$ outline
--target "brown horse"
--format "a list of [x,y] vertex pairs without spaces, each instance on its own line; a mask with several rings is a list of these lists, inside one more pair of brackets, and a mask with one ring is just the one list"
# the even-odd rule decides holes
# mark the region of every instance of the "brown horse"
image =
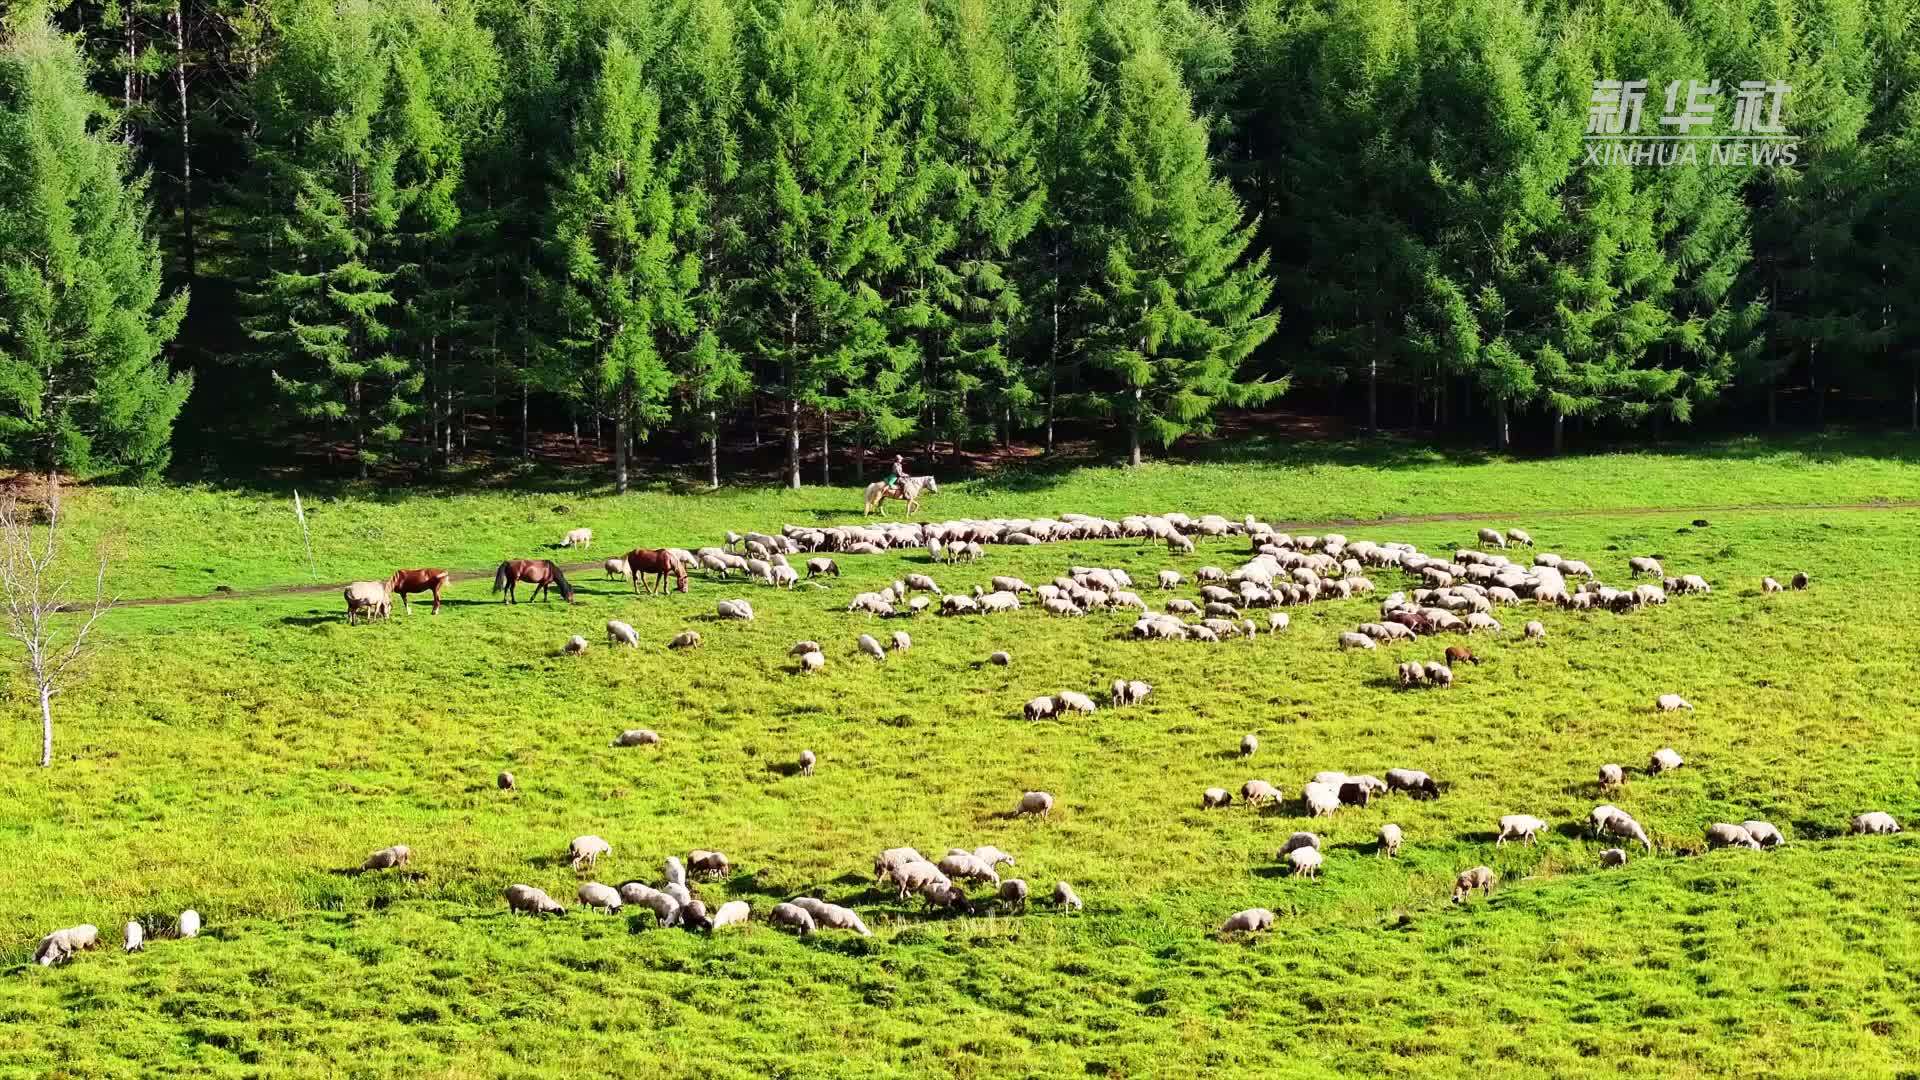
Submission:
[[635,549],[625,556],[635,593],[640,591],[643,576],[650,574],[654,577],[646,586],[646,591],[650,594],[654,593],[656,582],[660,592],[665,593],[665,577],[670,573],[676,577],[678,592],[687,593],[688,575],[674,555],[666,549]]
[[550,560],[510,560],[502,563],[495,573],[493,593],[505,592],[505,603],[515,603],[515,585],[520,582],[536,585],[532,598],[536,599],[545,594],[550,602],[549,586],[557,586],[564,600],[571,605],[574,601],[573,590],[558,565]]
[[387,583],[388,594],[401,596],[405,611],[410,612],[409,593],[431,592],[433,598],[432,613],[437,615],[441,605],[442,591],[451,578],[445,569],[431,568],[396,570]]

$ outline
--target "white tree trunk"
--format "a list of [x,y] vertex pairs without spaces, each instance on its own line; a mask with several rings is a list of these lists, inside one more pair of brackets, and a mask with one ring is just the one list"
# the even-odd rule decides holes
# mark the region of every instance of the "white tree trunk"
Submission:
[[53,722],[50,706],[52,691],[51,686],[42,686],[39,693],[40,706],[43,723],[41,767],[49,767],[51,763],[53,742]]

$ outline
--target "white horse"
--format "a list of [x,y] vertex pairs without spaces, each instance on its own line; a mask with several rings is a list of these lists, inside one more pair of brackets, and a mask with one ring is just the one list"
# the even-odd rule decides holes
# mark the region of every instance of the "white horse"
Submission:
[[865,513],[870,516],[889,498],[905,500],[909,514],[917,510],[917,499],[923,492],[937,494],[939,489],[935,480],[930,476],[913,476],[902,479],[899,483],[899,492],[894,491],[885,481],[877,481],[868,485],[865,490]]

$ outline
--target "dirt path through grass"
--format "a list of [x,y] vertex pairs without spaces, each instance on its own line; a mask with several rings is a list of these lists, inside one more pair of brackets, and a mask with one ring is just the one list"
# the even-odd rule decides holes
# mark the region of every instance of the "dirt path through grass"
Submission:
[[[1716,513],[1771,511],[1788,512],[1834,511],[1849,512],[1893,511],[1920,508],[1920,499],[1861,503],[1733,504],[1685,507],[1596,508],[1550,511],[1498,512],[1453,512],[1354,519],[1272,522],[1274,528],[1283,532],[1436,523],[1455,521],[1484,521],[1521,516],[1550,519],[1618,516],[1648,516],[1660,514],[1693,515]],[[217,591],[209,594],[125,599],[116,604],[122,607],[167,606],[225,600],[238,600],[336,592],[345,588],[346,582],[309,585],[288,585],[254,589]],[[490,572],[483,570],[452,571],[449,584],[488,579]],[[561,565],[563,571],[571,575],[603,568],[604,560]]]

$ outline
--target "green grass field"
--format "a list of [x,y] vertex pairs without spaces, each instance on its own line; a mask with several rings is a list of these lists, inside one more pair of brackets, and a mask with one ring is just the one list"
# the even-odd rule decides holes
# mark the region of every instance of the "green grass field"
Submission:
[[[334,593],[126,609],[112,614],[85,680],[61,700],[55,768],[37,769],[38,728],[24,686],[9,685],[0,756],[0,1066],[5,1075],[952,1076],[1913,1076],[1920,1050],[1920,843],[1844,835],[1848,818],[1867,809],[1920,818],[1911,635],[1898,612],[1920,583],[1920,509],[1715,511],[1693,529],[1694,505],[1904,502],[1920,497],[1920,468],[1886,446],[1804,445],[1536,462],[1168,465],[984,480],[937,496],[930,515],[1207,510],[1286,521],[1500,510],[1488,520],[1347,527],[1347,534],[1451,551],[1481,523],[1527,527],[1541,544],[1624,581],[1629,554],[1659,553],[1671,573],[1703,573],[1716,591],[1629,615],[1511,609],[1451,690],[1402,693],[1387,678],[1399,658],[1433,658],[1447,641],[1341,655],[1334,637],[1374,613],[1378,597],[1295,608],[1288,632],[1218,645],[1123,640],[1127,617],[1008,616],[871,623],[842,609],[852,593],[921,570],[951,589],[1005,573],[1041,582],[1070,565],[1232,567],[1244,540],[1204,541],[1194,558],[1122,541],[991,549],[977,567],[927,567],[923,553],[841,558],[846,577],[792,594],[696,576],[689,596],[633,597],[623,584],[581,574],[580,604],[498,605],[477,581],[455,586],[447,610],[348,629]],[[322,500],[313,520],[319,579],[379,576],[398,563],[480,569],[591,524],[606,555],[635,543],[715,543],[719,531],[848,517],[847,490],[607,497],[573,493]],[[101,489],[67,495],[75,548],[112,536],[122,596],[303,583],[304,558],[279,495]],[[578,880],[560,854],[582,832],[613,842],[596,880],[657,879],[662,857],[702,846],[727,852],[735,873],[701,893],[768,906],[804,892],[857,908],[875,933],[794,938],[760,924],[705,936],[650,928],[651,916],[509,919],[499,890],[523,880],[571,904]],[[882,847],[1009,849],[1038,897],[1070,879],[1088,909],[936,918],[871,887],[870,861]],[[1293,796],[1318,769],[1380,773],[1397,765],[1427,769],[1450,787],[1433,803],[1397,796],[1310,826]],[[1605,872],[1575,826],[1598,801],[1616,801],[1652,830],[1660,853]],[[207,919],[201,938],[117,952],[121,923],[193,906]],[[81,921],[99,924],[110,947],[49,971],[26,963],[40,934]],[[1770,819],[1791,838],[1782,851],[1697,853],[1709,822]],[[1292,798],[1283,812],[1200,811],[1201,789],[1273,780]],[[1321,881],[1283,877],[1273,851],[1291,830],[1310,827],[1327,836]],[[1028,724],[1020,703],[1056,689],[1084,689],[1104,704],[1094,717]],[[1538,847],[1493,846],[1495,818],[1521,811],[1556,826]],[[1454,873],[1483,862],[1502,876],[1491,900],[1447,903]],[[370,849],[410,844],[414,875],[346,875]],[[906,628],[915,648],[878,665],[855,652],[855,635]],[[1218,922],[1250,905],[1280,914],[1272,934],[1222,941]],[[1122,675],[1157,687],[1144,706],[1106,709],[1104,685]],[[785,649],[803,637],[826,645],[827,670],[797,677]],[[615,616],[640,629],[641,650],[608,650],[601,626]],[[1059,796],[1047,821],[1007,814],[1029,788]],[[1601,799],[1594,768],[1611,760],[1631,767],[1626,792]],[[1810,591],[1760,596],[1760,575],[1811,572]],[[712,622],[714,600],[752,599],[755,624]],[[1378,857],[1373,835],[1388,820],[1407,831],[1400,859]],[[610,748],[628,726],[660,730],[660,748]],[[1658,778],[1640,770],[1666,744],[1689,764]],[[702,649],[673,655],[663,643],[686,627],[706,636]],[[1698,711],[1656,716],[1651,698],[1671,690]],[[812,777],[784,768],[803,747],[820,754]],[[573,632],[595,642],[583,658],[556,655]],[[1547,623],[1545,644],[1519,640],[1526,618]],[[1013,652],[1009,670],[978,664],[994,648]],[[1251,762],[1235,751],[1247,731],[1262,741]]]

